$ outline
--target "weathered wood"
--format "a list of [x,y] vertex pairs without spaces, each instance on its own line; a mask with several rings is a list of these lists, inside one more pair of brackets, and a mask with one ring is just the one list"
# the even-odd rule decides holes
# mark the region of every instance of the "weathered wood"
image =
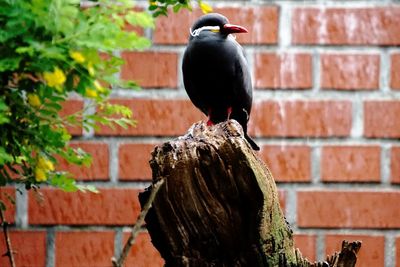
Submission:
[[343,241],[342,243],[342,247],[341,252],[336,253],[332,256],[328,256],[327,259],[328,264],[329,262],[329,266],[338,267],[352,267],[356,265],[357,258],[357,254],[361,247],[361,242],[357,241],[349,243],[348,241]]
[[[195,123],[186,135],[156,147],[153,153],[150,163],[153,173],[153,180],[165,179],[165,185],[160,189],[146,218],[147,227],[154,245],[165,260],[167,266],[253,266],[330,266],[312,264],[302,257],[300,252],[294,249],[292,232],[286,221],[280,208],[276,185],[271,173],[243,137],[242,127],[235,121],[231,120],[211,127],[206,126],[203,122]],[[140,194],[141,203],[145,202],[150,191]]]

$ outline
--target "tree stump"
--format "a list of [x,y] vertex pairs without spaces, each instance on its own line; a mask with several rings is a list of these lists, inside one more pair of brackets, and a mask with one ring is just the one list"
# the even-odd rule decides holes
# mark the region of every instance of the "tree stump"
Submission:
[[[280,208],[276,185],[271,173],[243,137],[243,132],[240,125],[234,119],[210,127],[202,122],[194,124],[186,135],[156,147],[152,154],[151,165],[154,181],[165,178],[165,183],[158,193],[145,219],[152,242],[164,259],[166,267],[195,266],[250,266],[254,267],[263,266],[354,266],[360,243],[346,243],[345,253],[334,255],[322,263],[309,263],[293,245],[292,231],[286,221]],[[145,203],[151,188],[139,195],[140,203]],[[343,265],[342,257],[350,260],[354,265]]]

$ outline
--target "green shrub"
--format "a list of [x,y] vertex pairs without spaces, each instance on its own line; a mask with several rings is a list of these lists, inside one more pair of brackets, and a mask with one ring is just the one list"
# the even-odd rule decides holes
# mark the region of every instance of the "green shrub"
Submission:
[[[95,190],[94,188],[78,185],[70,174],[61,170],[55,170],[56,161],[61,158],[72,164],[85,165],[90,164],[90,155],[79,149],[70,148],[69,143],[71,137],[65,127],[81,127],[85,129],[96,128],[101,124],[110,126],[117,125],[124,127],[135,124],[127,107],[109,104],[108,99],[112,86],[136,88],[136,84],[132,82],[120,82],[115,76],[123,62],[121,58],[115,55],[115,51],[124,49],[141,50],[150,46],[150,41],[133,31],[127,30],[129,24],[136,27],[153,27],[153,20],[151,15],[145,12],[134,11],[131,1],[105,1],[87,2],[88,6],[82,7],[79,0],[0,0],[0,187],[10,182],[25,184],[28,189],[43,183],[49,184],[67,191],[86,190]],[[85,100],[85,109],[69,116],[59,116],[62,105],[71,95]]]

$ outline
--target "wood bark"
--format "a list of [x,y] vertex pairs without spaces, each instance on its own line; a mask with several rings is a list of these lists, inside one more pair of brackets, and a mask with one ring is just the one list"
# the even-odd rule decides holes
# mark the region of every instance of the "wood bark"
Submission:
[[[151,165],[154,182],[160,179],[165,179],[165,183],[158,193],[145,219],[152,242],[165,260],[166,267],[194,266],[253,266],[354,266],[360,243],[343,243],[343,253],[335,255],[320,263],[311,263],[302,257],[300,251],[294,248],[292,232],[281,211],[275,182],[268,168],[252,149],[244,138],[241,126],[234,119],[209,127],[203,122],[194,124],[186,135],[156,147],[152,154]],[[139,196],[141,203],[145,203],[151,190],[151,187]],[[353,262],[351,264],[343,264],[343,259]]]

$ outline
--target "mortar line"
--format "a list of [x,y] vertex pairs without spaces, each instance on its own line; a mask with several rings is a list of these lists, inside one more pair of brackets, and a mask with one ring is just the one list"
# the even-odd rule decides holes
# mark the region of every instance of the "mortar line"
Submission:
[[315,50],[314,50],[312,54],[312,83],[313,81],[312,88],[312,93],[315,94],[316,94],[321,91],[320,90],[321,80],[320,82],[321,76],[320,78],[321,72],[320,52],[321,51]]
[[352,102],[352,119],[351,136],[354,138],[362,138],[363,136],[364,122],[363,118],[364,118],[363,106],[363,102],[357,97],[355,97],[355,98]]
[[391,186],[390,181],[390,177],[391,157],[391,149],[390,151],[391,146],[388,144],[382,144],[381,147],[380,163],[381,173],[380,171],[381,179],[381,183],[387,185],[387,186]]
[[321,183],[321,161],[322,149],[322,145],[320,144],[318,145],[313,145],[311,149],[311,167],[310,165],[311,171],[311,183],[315,185],[320,185]]
[[[355,91],[332,90],[327,90],[319,91],[319,71],[315,70],[314,77],[315,75],[314,84],[314,90],[280,89],[279,90],[272,88],[255,88],[253,92],[254,96],[256,96],[257,101],[274,100],[280,101],[295,100],[299,100],[322,101],[326,100],[343,101],[348,101],[350,97],[354,97],[355,94],[361,100],[370,100],[379,101],[400,99],[400,91],[392,91],[383,92],[378,90],[372,91]],[[111,98],[127,98],[144,99],[163,100],[167,99],[174,100],[189,100],[184,90],[171,88],[163,89],[147,88],[142,90],[136,91],[117,88],[112,91]],[[250,56],[250,50],[246,53]],[[251,60],[249,56],[249,62]]]
[[54,267],[56,262],[55,261],[56,248],[55,247],[55,231],[53,227],[47,228],[49,227],[45,228],[47,230],[46,243],[46,267]]
[[[396,138],[374,139],[362,137],[351,137],[351,136],[340,138],[342,137],[294,137],[290,138],[284,137],[276,137],[262,136],[255,139],[262,140],[269,145],[298,145],[302,146],[304,145],[308,146],[329,145],[340,143],[344,145],[360,145],[364,144],[369,145],[379,145],[384,144],[393,145],[400,144],[400,140]],[[89,143],[98,142],[103,142],[110,145],[113,142],[137,144],[145,143],[152,144],[155,146],[162,143],[172,141],[179,137],[178,135],[174,136],[117,136],[96,136],[90,139],[78,138],[73,138],[73,143],[85,141]]]
[[118,183],[119,169],[119,142],[118,144],[115,140],[111,140],[108,142],[109,148],[109,174],[110,182],[113,183]]
[[380,57],[380,73],[379,86],[381,91],[385,93],[391,92],[390,91],[389,85],[390,77],[390,67],[391,69],[390,62],[390,58],[389,53],[387,49],[382,49]]
[[385,237],[384,256],[384,266],[390,267],[393,266],[393,267],[396,266],[396,239],[395,241],[396,238],[395,234],[390,231],[391,232],[386,232]]
[[250,48],[251,49],[246,49],[244,52],[245,56],[248,66],[250,75],[253,88],[253,92],[254,92],[255,82],[255,73],[256,69],[255,62],[255,56],[254,49]]
[[[291,224],[290,226],[295,234],[316,235],[317,233],[321,233],[325,235],[354,235],[377,236],[384,236],[386,235],[395,237],[400,237],[400,229],[369,228],[329,228],[315,227],[311,228],[295,226]],[[29,231],[38,232],[50,230],[51,228],[54,233],[59,232],[66,232],[70,231],[75,232],[101,232],[105,231],[110,232],[115,232],[121,230],[122,233],[129,232],[132,226],[127,225],[123,226],[91,225],[90,226],[84,225],[73,225],[67,224],[65,225],[56,225],[52,226],[40,225],[31,225],[23,231]],[[22,230],[18,227],[14,225],[9,227],[9,230],[11,231]],[[140,232],[146,232],[145,226]]]
[[119,257],[122,251],[124,243],[123,232],[122,228],[119,228],[115,230],[114,245],[114,256]]
[[294,232],[298,230],[297,223],[297,204],[296,206],[297,200],[296,190],[295,188],[291,188],[287,190],[286,191],[286,199],[285,210],[286,208],[285,216],[287,221]]
[[320,231],[319,231],[316,236],[316,257],[317,261],[323,261],[325,260],[327,255],[326,256],[325,239],[325,233],[323,233]]
[[278,50],[285,49],[291,45],[291,30],[292,12],[292,8],[286,3],[280,3],[279,7],[279,11],[278,32]]
[[[28,226],[28,191],[26,190],[24,185],[18,184],[17,184],[16,188],[20,190],[18,190],[16,190],[15,201],[16,201],[15,205],[16,210],[15,215],[15,222],[16,226],[22,229],[26,229]],[[19,194],[19,191],[23,192]]]

